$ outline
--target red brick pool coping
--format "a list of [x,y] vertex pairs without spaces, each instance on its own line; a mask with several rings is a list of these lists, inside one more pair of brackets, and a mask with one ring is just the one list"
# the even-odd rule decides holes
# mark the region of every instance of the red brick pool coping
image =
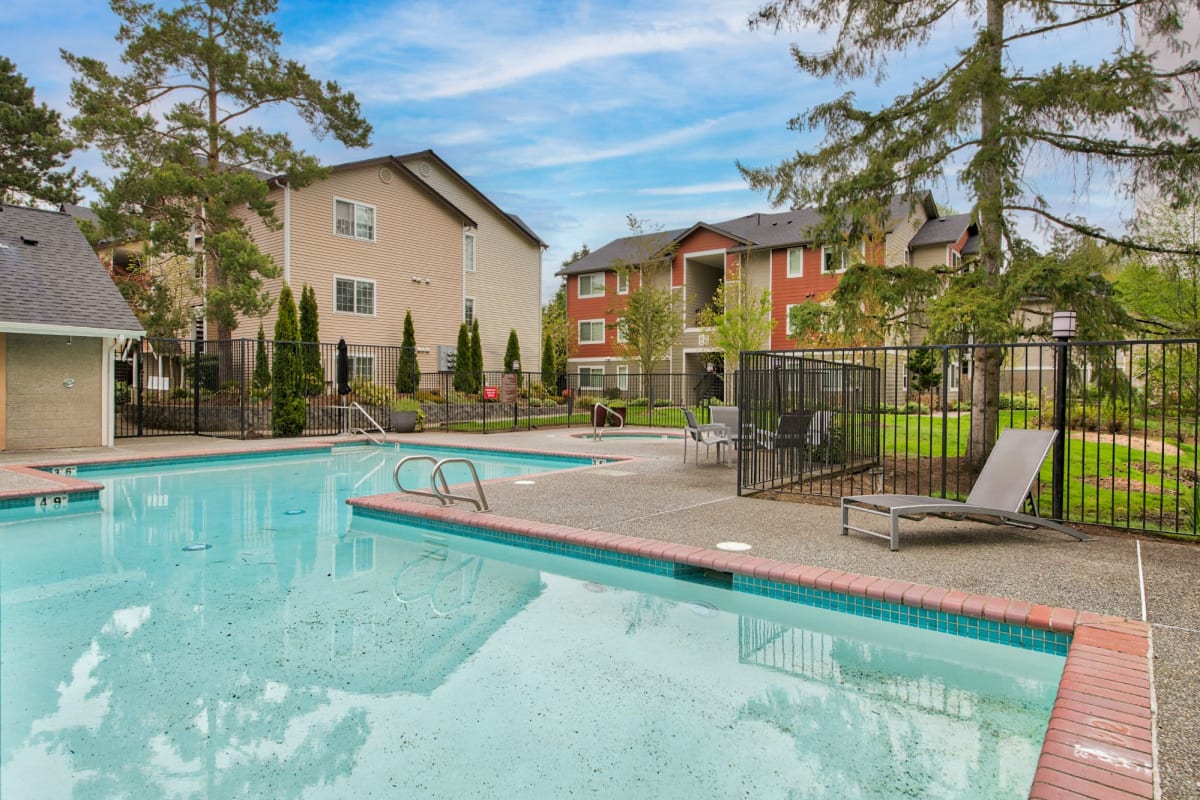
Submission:
[[[1154,763],[1154,708],[1151,677],[1151,643],[1148,625],[1143,622],[823,568],[655,540],[420,504],[403,500],[398,494],[348,500],[354,506],[595,548],[931,610],[1069,634],[1072,639],[1029,797],[1033,800],[1088,798],[1092,800],[1149,800],[1157,796]],[[335,442],[317,440],[250,451],[179,451],[161,455],[115,455],[0,467],[26,477],[35,477],[70,493],[101,489],[99,484],[38,470],[33,467],[206,457],[252,452],[322,449]],[[0,499],[41,495],[47,490],[19,489],[0,491]],[[621,461],[629,457],[587,455]]]
[[1088,798],[1095,800],[1148,800],[1155,797],[1153,705],[1151,687],[1149,625],[1139,621],[976,594],[668,542],[427,505],[403,500],[399,494],[350,499],[352,506],[606,550],[920,608],[1072,635],[1072,639],[1029,797],[1033,800]]

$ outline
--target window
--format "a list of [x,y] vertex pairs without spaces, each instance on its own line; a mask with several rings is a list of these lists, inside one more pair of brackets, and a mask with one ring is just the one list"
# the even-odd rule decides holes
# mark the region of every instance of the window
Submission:
[[845,270],[849,264],[849,253],[846,247],[839,245],[822,246],[822,273],[828,274],[833,273],[839,273]]
[[628,343],[628,332],[626,318],[619,318],[616,323],[616,341],[619,343]]
[[335,234],[373,242],[375,238],[375,210],[374,206],[334,199]]
[[582,320],[578,323],[579,337],[579,343],[584,344],[603,343],[605,340],[605,335],[604,320]]
[[464,230],[463,252],[464,262],[464,271],[472,273],[476,271],[476,233]]
[[197,339],[203,341],[206,339],[206,321],[203,306],[192,306],[192,316],[194,323],[193,336]]
[[375,290],[375,282],[369,280],[349,278],[335,278],[335,312],[348,313],[373,316],[375,312],[374,298]]
[[628,294],[630,290],[629,274],[625,272],[617,272],[617,294]]
[[791,310],[800,304],[788,304],[785,309],[785,333],[788,338],[793,338],[797,335],[793,331]]
[[617,387],[624,392],[628,390],[629,365],[619,365],[616,367],[617,383]]
[[463,318],[465,323],[470,327],[475,319],[475,299],[472,297],[466,297],[464,300]]
[[950,266],[954,269],[960,268],[962,262],[962,258],[961,254],[957,251],[951,250],[951,262]]
[[787,252],[787,277],[803,277],[803,248],[790,248]]
[[603,367],[580,367],[580,389],[600,391],[604,389],[604,376],[605,372]]
[[604,273],[587,273],[579,276],[578,283],[578,298],[587,298],[603,296],[605,292]]
[[374,356],[362,355],[348,354],[349,376],[351,381],[358,381],[373,382],[374,374]]

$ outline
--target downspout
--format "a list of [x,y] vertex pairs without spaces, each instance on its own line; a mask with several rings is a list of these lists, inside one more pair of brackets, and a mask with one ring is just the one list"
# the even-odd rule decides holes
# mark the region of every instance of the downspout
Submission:
[[290,286],[291,282],[290,275],[290,258],[291,254],[290,237],[290,181],[284,183],[284,209],[283,232],[284,243],[283,264],[283,279]]

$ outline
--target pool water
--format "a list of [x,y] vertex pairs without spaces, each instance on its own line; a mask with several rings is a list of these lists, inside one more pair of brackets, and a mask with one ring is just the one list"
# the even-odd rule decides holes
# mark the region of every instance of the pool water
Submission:
[[82,475],[105,485],[102,512],[0,525],[0,795],[6,799],[66,797],[656,797],[1002,798],[1027,796],[1064,658],[729,591],[348,514],[345,497],[388,490],[395,453],[380,467],[359,452]]

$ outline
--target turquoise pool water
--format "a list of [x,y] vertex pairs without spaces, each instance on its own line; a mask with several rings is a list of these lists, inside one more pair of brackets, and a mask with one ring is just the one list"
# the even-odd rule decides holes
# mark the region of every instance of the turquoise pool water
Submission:
[[389,489],[394,452],[380,467],[358,448],[333,455],[90,472],[81,476],[104,484],[102,511],[0,525],[0,793],[5,799],[77,797],[672,797],[1003,798],[1027,795],[1064,658],[437,532],[350,515],[344,497]]

